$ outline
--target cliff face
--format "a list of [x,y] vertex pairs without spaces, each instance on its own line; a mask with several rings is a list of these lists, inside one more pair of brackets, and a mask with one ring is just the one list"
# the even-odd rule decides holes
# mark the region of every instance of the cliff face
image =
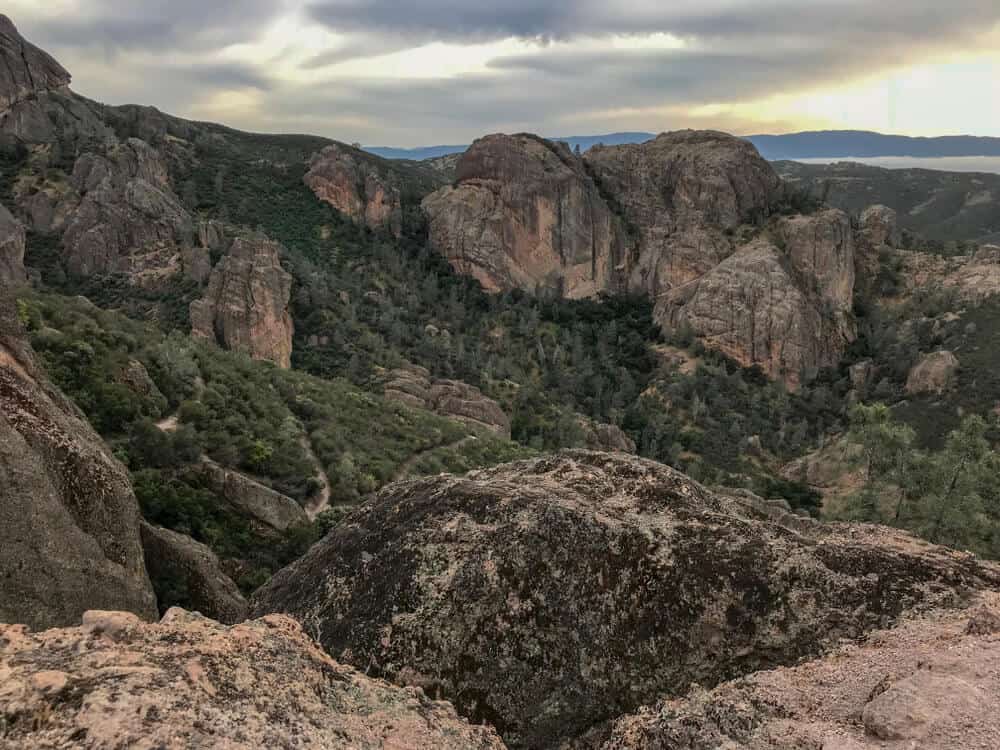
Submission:
[[86,612],[82,626],[31,634],[21,625],[0,625],[0,672],[4,677],[0,698],[0,746],[7,748],[226,748],[230,750],[255,750],[259,748],[350,748],[356,750],[435,748],[442,750],[504,750],[493,730],[468,724],[446,703],[433,701],[418,690],[397,688],[333,661],[288,617],[274,616],[229,627],[175,607],[157,624],[144,624],[123,612]]
[[459,160],[456,186],[439,191],[423,201],[430,221],[430,241],[459,271],[476,277],[489,291],[550,289],[570,298],[628,291],[653,297],[658,321],[666,330],[687,326],[709,346],[720,350],[746,366],[755,365],[793,387],[823,366],[834,364],[856,334],[851,314],[855,277],[855,242],[850,220],[843,212],[830,210],[807,216],[773,217],[785,193],[779,177],[749,142],[722,133],[687,131],[664,134],[644,144],[592,148],[581,160],[563,146],[530,136],[491,136],[478,142]]
[[16,105],[33,98],[42,93],[67,87],[71,80],[70,74],[56,61],[46,53],[23,39],[10,19],[4,15],[0,15],[0,59],[3,63],[0,67],[0,113],[6,112]]
[[280,265],[280,245],[270,240],[257,237],[237,239],[226,256],[213,269],[204,296],[191,305],[192,335],[214,342],[230,350],[244,352],[254,359],[271,361],[283,368],[289,368],[291,363],[293,325],[288,310],[292,278]]
[[97,606],[131,611],[148,618],[155,614],[155,599],[145,568],[139,534],[139,510],[126,469],[114,459],[77,410],[43,378],[19,332],[13,301],[7,290],[0,287],[0,571],[0,621],[25,623],[33,627],[52,627],[76,622],[84,610]]
[[70,272],[79,276],[118,272],[127,274],[137,283],[176,273],[180,267],[179,245],[191,242],[194,231],[192,219],[171,189],[166,167],[160,155],[143,140],[131,139],[110,149],[106,155],[87,153],[76,160],[71,182],[79,197],[79,203],[71,213],[63,234],[63,243]]
[[837,642],[889,624],[910,607],[933,602],[954,604],[964,591],[1000,584],[1000,569],[888,529],[824,525],[784,514],[755,499],[716,494],[664,466],[626,455],[571,451],[552,457],[511,464],[458,477],[445,475],[390,485],[334,529],[301,560],[282,571],[254,596],[255,612],[287,612],[310,624],[329,653],[399,682],[441,692],[467,717],[490,720],[511,747],[550,748],[666,694],[683,694],[693,682],[709,686],[735,675],[795,662]]
[[529,290],[550,289],[570,298],[591,297],[602,291],[624,291],[627,279],[628,243],[622,223],[603,200],[595,183],[588,176],[583,162],[563,146],[528,135],[492,135],[476,141],[459,162],[455,187],[447,187],[427,197],[422,205],[430,220],[430,243],[449,260],[458,272],[476,277],[488,291],[518,288]]
[[355,221],[374,230],[386,230],[399,237],[402,231],[402,208],[400,182],[377,167],[373,161],[365,159],[345,147],[334,144],[327,147],[313,157],[309,170],[304,179],[319,199],[326,202]]

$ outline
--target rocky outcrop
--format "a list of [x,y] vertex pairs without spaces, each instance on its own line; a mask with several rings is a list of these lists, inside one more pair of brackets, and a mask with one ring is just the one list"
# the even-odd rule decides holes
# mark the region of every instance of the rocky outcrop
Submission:
[[989,666],[1000,662],[1000,596],[985,593],[973,608],[955,612],[936,612],[907,621],[895,630],[873,633],[864,643],[845,645],[827,657],[792,668],[778,668],[726,683],[710,691],[696,689],[684,699],[667,701],[616,722],[609,739],[595,746],[605,750],[652,750],[656,749],[715,750],[722,748],[761,750],[817,748],[824,750],[884,750],[888,748],[931,748],[945,750],[992,747],[1000,733],[1000,671]]
[[670,328],[686,328],[697,334],[706,346],[719,351],[747,367],[756,365],[771,377],[781,379],[791,387],[796,387],[822,367],[835,364],[857,332],[847,313],[824,306],[822,297],[801,282],[787,254],[763,236],[744,246],[700,278],[670,292],[657,302],[657,316]]
[[0,621],[26,623],[33,627],[52,627],[77,622],[83,611],[94,606],[133,611],[143,617],[155,615],[155,601],[144,563],[139,533],[139,510],[126,469],[113,457],[76,408],[44,379],[20,333],[12,296],[0,292],[0,572]]
[[0,14],[0,124],[0,132],[11,134],[27,142],[52,144],[62,140],[78,143],[85,139],[99,141],[112,136],[88,103],[78,98],[69,90],[70,74],[49,55],[24,39],[8,16]]
[[5,284],[12,285],[23,283],[26,279],[24,265],[24,258],[26,239],[24,227],[16,220],[4,206],[0,203],[0,287]]
[[256,613],[287,612],[305,622],[331,654],[401,683],[421,686],[452,700],[464,716],[491,721],[511,747],[550,748],[599,724],[668,694],[682,695],[692,682],[710,686],[735,675],[795,662],[839,641],[891,623],[904,611],[919,604],[954,603],[967,590],[1000,585],[1000,569],[886,528],[824,525],[796,517],[793,524],[752,498],[717,495],[668,467],[625,455],[573,451],[455,477],[444,475],[385,487],[334,529],[303,558],[278,574],[253,597]]
[[865,483],[861,446],[842,436],[830,440],[820,448],[785,465],[780,471],[781,476],[788,480],[803,483],[820,493],[824,500],[824,512],[835,517],[839,499],[847,497],[859,491]]
[[141,525],[141,536],[147,569],[156,592],[161,611],[176,605],[181,605],[199,612],[209,618],[228,624],[240,622],[247,617],[248,605],[235,583],[223,573],[218,558],[208,547],[183,534],[149,524],[144,521]]
[[309,519],[304,509],[292,499],[270,488],[243,474],[226,468],[205,458],[200,465],[200,471],[210,487],[244,515],[276,531],[284,531],[293,527],[308,523]]
[[634,454],[638,451],[635,442],[618,426],[612,424],[598,423],[582,416],[579,423],[584,433],[584,443],[587,448],[599,451]]
[[909,372],[905,388],[907,394],[911,395],[928,394],[941,394],[952,386],[959,367],[959,360],[951,351],[939,351],[922,355],[920,359]]
[[180,245],[191,243],[193,228],[192,219],[171,188],[166,166],[157,151],[143,141],[133,138],[103,154],[87,153],[76,160],[71,182],[80,202],[71,213],[63,235],[68,270],[73,274],[86,277],[96,274],[122,273],[131,277],[134,282],[143,284],[177,273],[180,265]]
[[487,397],[477,388],[461,381],[433,379],[427,369],[413,364],[387,372],[383,379],[384,394],[388,399],[416,408],[420,408],[463,423],[477,429],[484,429],[508,439],[511,434],[511,422],[498,403]]
[[637,234],[638,245],[629,286],[634,291],[657,295],[700,277],[732,253],[735,246],[731,235],[741,224],[762,222],[771,212],[782,194],[781,180],[749,142],[717,131],[685,131],[665,133],[646,143],[591,148],[583,158],[606,196],[619,205],[621,212]]
[[[477,142],[459,161],[456,186],[440,190],[423,201],[430,221],[430,241],[460,273],[472,275],[488,290],[553,290],[567,298],[628,291],[654,299],[656,319],[667,331],[686,326],[708,346],[720,350],[745,366],[756,366],[793,387],[823,367],[835,364],[856,335],[852,314],[855,279],[855,237],[848,215],[830,209],[807,216],[772,218],[786,196],[780,178],[748,141],[712,131],[666,133],[647,143],[592,148],[581,159],[565,147],[531,136],[490,136]],[[791,327],[790,341],[782,338]]]
[[213,268],[204,296],[191,304],[192,335],[213,342],[230,350],[242,352],[254,359],[270,361],[285,369],[290,368],[293,333],[293,325],[288,309],[291,292],[292,276],[281,267],[279,243],[260,237],[236,238],[227,255]]
[[343,145],[333,144],[323,149],[312,158],[309,170],[304,179],[319,199],[327,203],[356,222],[375,230],[389,231],[398,238],[402,232],[401,182],[386,170],[380,168],[374,158]]
[[391,686],[333,661],[288,617],[275,616],[230,627],[179,609],[171,609],[158,624],[145,624],[120,612],[87,612],[82,626],[33,634],[20,625],[0,625],[0,746],[7,748],[226,748],[230,750],[255,750],[259,748],[341,748],[355,750],[434,748],[442,750],[504,750],[494,731],[463,722],[448,704],[431,700],[420,691]]
[[429,218],[430,242],[459,272],[476,278],[489,292],[517,288],[534,292],[541,289],[552,290],[568,298],[582,298],[625,289],[628,273],[628,240],[622,222],[609,207],[587,172],[584,162],[566,147],[531,135],[490,135],[475,142],[459,161],[455,185],[441,189],[424,200],[423,207]]
[[898,247],[901,239],[897,223],[897,215],[894,210],[883,205],[874,205],[869,207],[861,214],[856,232],[856,240],[857,248],[855,265],[859,291],[865,296],[869,295],[874,291],[876,279],[880,269],[880,256],[894,248]]

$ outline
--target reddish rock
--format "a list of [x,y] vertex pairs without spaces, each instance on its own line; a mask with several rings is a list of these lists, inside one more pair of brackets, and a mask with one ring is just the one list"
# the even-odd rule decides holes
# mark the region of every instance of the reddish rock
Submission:
[[374,230],[386,230],[399,237],[402,231],[402,216],[401,187],[398,179],[379,167],[373,158],[346,146],[334,144],[325,148],[313,157],[305,181],[319,199],[326,202],[355,221]]

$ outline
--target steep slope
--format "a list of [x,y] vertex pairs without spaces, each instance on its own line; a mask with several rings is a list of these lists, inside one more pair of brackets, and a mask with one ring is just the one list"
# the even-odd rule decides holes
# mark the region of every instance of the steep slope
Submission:
[[139,509],[126,469],[113,457],[79,412],[45,380],[24,340],[9,289],[0,284],[0,570],[0,621],[25,623],[33,627],[50,627],[74,623],[87,608],[98,607],[128,610],[146,618],[155,614],[155,600],[144,564],[139,532]]
[[276,575],[253,599],[256,613],[287,612],[304,621],[330,653],[397,681],[442,693],[469,717],[491,721],[511,747],[549,748],[664,694],[682,694],[692,682],[710,685],[732,676],[788,663],[892,621],[911,606],[960,601],[963,592],[1000,584],[1000,569],[887,529],[857,526],[825,526],[775,511],[756,498],[715,494],[667,467],[621,454],[569,452],[460,476],[443,476],[391,485],[339,525],[298,562]]
[[286,617],[270,617],[228,628],[194,613],[172,608],[158,624],[144,624],[124,613],[91,611],[84,615],[82,626],[36,633],[27,632],[23,626],[0,626],[0,672],[5,676],[0,696],[0,748],[181,748],[226,748],[234,750],[265,748],[338,748],[354,750],[386,750],[390,748],[437,748],[441,750],[504,750],[493,730],[470,725],[458,717],[450,705],[431,700],[418,690],[394,687],[333,661],[316,646],[297,623]]

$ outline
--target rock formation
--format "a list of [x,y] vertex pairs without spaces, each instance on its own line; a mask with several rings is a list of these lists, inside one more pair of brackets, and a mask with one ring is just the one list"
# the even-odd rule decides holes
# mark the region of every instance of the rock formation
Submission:
[[342,145],[334,144],[325,148],[313,157],[305,181],[319,199],[326,202],[355,221],[374,230],[386,230],[399,237],[402,231],[402,217],[401,186],[398,179],[379,167],[375,158]]
[[494,724],[511,747],[549,748],[666,694],[682,695],[693,681],[708,686],[733,676],[788,663],[889,623],[917,604],[954,603],[965,590],[1000,585],[1000,569],[886,528],[825,525],[780,513],[753,498],[714,494],[670,468],[630,456],[573,451],[455,477],[447,475],[395,484],[377,493],[297,562],[279,573],[253,597],[256,613],[288,612],[305,623],[332,655],[403,684],[416,685],[454,701],[461,714]]
[[549,288],[568,298],[591,297],[601,292],[624,291],[627,279],[628,242],[624,226],[604,200],[582,161],[562,145],[524,134],[515,136],[491,135],[476,141],[459,162],[455,187],[445,187],[424,199],[423,207],[429,218],[430,243],[461,273],[473,276],[489,291],[519,288],[531,291]]
[[94,607],[130,610],[144,617],[155,615],[155,598],[145,569],[139,533],[139,511],[126,468],[116,461],[76,408],[44,379],[20,333],[12,296],[0,287],[0,572],[0,621],[25,623],[33,627],[52,627],[76,622],[84,610]]
[[959,367],[959,361],[951,351],[939,351],[922,355],[920,359],[909,372],[905,388],[907,394],[916,395],[929,393],[940,394],[952,386]]
[[883,205],[873,205],[862,212],[856,232],[857,248],[855,265],[858,289],[865,297],[873,292],[880,267],[880,255],[900,245],[900,234],[897,224],[897,216],[894,210]]
[[288,309],[291,292],[292,277],[280,265],[280,244],[263,238],[236,238],[227,255],[213,268],[204,296],[191,304],[192,335],[211,341],[231,350],[246,353],[253,359],[270,361],[285,369],[290,368],[293,333],[293,325]]
[[7,284],[19,284],[25,281],[24,257],[26,237],[24,228],[10,213],[4,206],[0,203],[0,286]]
[[9,133],[26,142],[54,144],[58,141],[79,142],[83,139],[100,140],[113,136],[96,115],[91,104],[77,97],[69,90],[70,74],[49,55],[24,39],[7,16],[0,14],[0,104],[0,132]]
[[166,167],[157,151],[141,140],[131,139],[113,148],[105,155],[88,153],[76,160],[71,182],[79,197],[79,205],[71,213],[63,234],[68,270],[79,277],[97,274],[125,273],[138,284],[175,274],[179,269],[179,245],[190,242],[193,231],[192,219],[171,189]]
[[448,704],[431,700],[417,689],[395,687],[334,662],[288,617],[275,616],[230,627],[180,609],[171,609],[158,624],[145,624],[121,612],[87,612],[82,626],[32,634],[21,625],[0,625],[0,748],[226,748],[230,750],[256,750],[260,748],[339,748],[357,750],[432,748],[443,750],[504,750],[493,730],[467,724]]
[[841,211],[829,210],[810,215],[770,219],[766,232],[761,228],[784,201],[784,188],[771,166],[744,140],[716,132],[686,131],[664,134],[647,143],[593,148],[580,159],[563,146],[530,136],[490,136],[477,142],[459,161],[456,187],[444,188],[423,201],[430,220],[430,242],[462,273],[474,276],[491,292],[512,288],[553,290],[569,298],[627,291],[652,297],[657,321],[667,330],[687,327],[709,347],[716,348],[746,366],[756,365],[793,387],[819,369],[836,363],[856,333],[851,313],[855,280],[855,240],[849,217]]
[[417,408],[424,409],[479,429],[484,429],[508,439],[511,435],[511,420],[495,401],[487,397],[477,388],[461,381],[433,379],[427,369],[414,364],[387,372],[384,378],[384,393],[386,398]]
[[824,750],[862,750],[920,748],[955,750],[993,747],[1000,732],[1000,642],[1000,596],[986,593],[973,607],[960,611],[936,612],[906,621],[895,630],[872,633],[864,643],[847,645],[823,658],[794,667],[762,672],[724,684],[709,692],[699,688],[683,699],[667,701],[615,722],[610,738],[594,746],[604,750],[652,750],[656,749],[715,750],[726,748],[753,750],[792,750],[796,748],[820,748]]
[[248,605],[235,583],[222,572],[218,558],[208,547],[183,534],[149,524],[144,521],[141,525],[141,535],[147,569],[157,594],[161,611],[169,605],[180,603],[210,618],[228,624],[240,622],[246,618]]
[[308,517],[304,509],[292,499],[240,473],[224,467],[205,458],[200,465],[200,471],[210,487],[244,515],[276,531],[283,531],[296,526],[308,523]]
[[612,424],[598,423],[585,417],[581,417],[579,423],[584,432],[585,446],[590,449],[609,452],[620,452],[635,454],[637,450],[635,442],[619,427]]

